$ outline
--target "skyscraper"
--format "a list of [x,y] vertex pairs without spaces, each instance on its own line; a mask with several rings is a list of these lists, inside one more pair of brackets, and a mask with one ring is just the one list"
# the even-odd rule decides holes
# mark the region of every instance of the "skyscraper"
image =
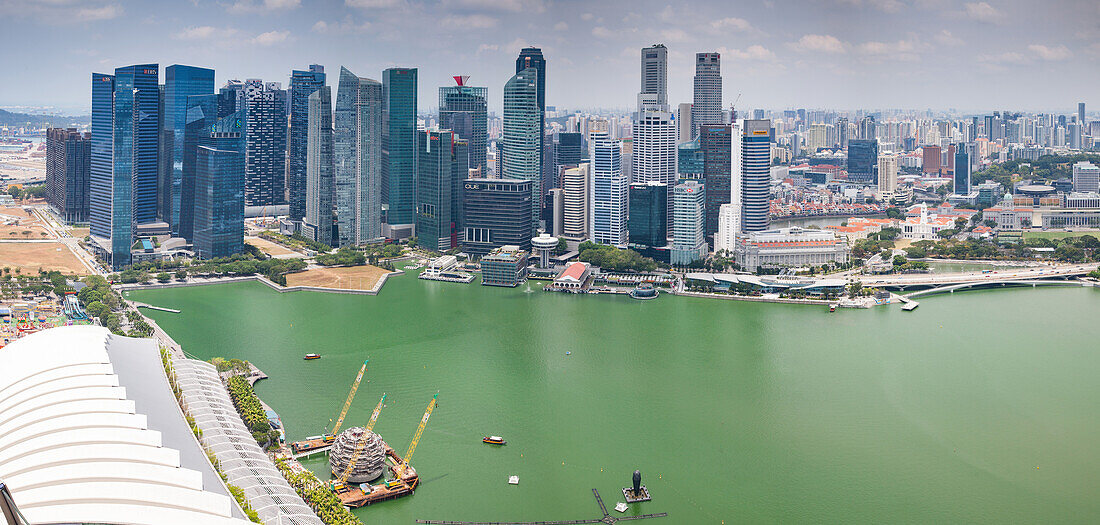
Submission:
[[674,214],[673,244],[670,253],[670,262],[674,265],[687,265],[706,256],[707,246],[704,234],[705,214],[705,185],[696,180],[688,180],[675,186],[673,192]]
[[418,245],[434,251],[446,251],[457,247],[457,214],[453,207],[458,203],[454,196],[454,177],[468,170],[468,142],[456,138],[451,130],[428,130],[418,134],[420,141],[418,148],[417,204],[416,227]]
[[307,155],[306,214],[303,226],[303,235],[313,240],[330,246],[334,244],[333,232],[334,226],[334,135],[332,118],[331,88],[324,86],[309,96],[308,103]]
[[531,181],[532,197],[532,235],[536,226],[535,220],[540,216],[542,191],[541,184],[540,158],[542,154],[542,130],[541,123],[543,112],[538,103],[538,72],[533,66],[516,73],[505,85],[504,94],[502,178],[506,179]]
[[1084,102],[1078,102],[1078,121],[1079,125],[1083,127],[1086,123],[1085,116],[1085,111],[1086,107]]
[[418,140],[417,135],[417,84],[418,70],[414,68],[388,68],[383,73],[382,154],[382,203],[388,205],[386,220],[388,228],[387,237],[402,239],[412,235],[415,221],[416,191],[416,167]]
[[889,194],[896,192],[897,186],[898,157],[893,154],[887,153],[879,155],[878,162],[878,189],[880,193]]
[[661,247],[667,245],[668,231],[668,197],[668,184],[657,182],[636,182],[629,185],[629,201],[628,230],[630,243],[653,247]]
[[529,250],[531,238],[531,214],[532,182],[525,180],[508,180],[477,178],[465,180],[463,185],[464,197],[464,209],[463,213],[464,231],[462,242],[462,247],[465,252],[476,257],[480,257],[501,246],[514,245]]
[[847,168],[849,181],[858,182],[870,183],[875,181],[874,169],[878,158],[878,142],[874,139],[850,139],[848,144]]
[[339,246],[361,244],[382,237],[381,218],[381,170],[382,84],[375,80],[358,77],[342,66],[335,107],[333,145],[335,206],[337,233],[333,240]]
[[711,53],[697,53],[695,63],[694,90],[694,97],[691,113],[693,133],[693,138],[698,136],[700,127],[705,124],[723,124],[722,101],[722,80],[720,68],[720,53],[715,52]]
[[[244,134],[247,115],[244,108],[239,108],[236,112],[216,120],[205,132],[204,144],[197,147],[195,153],[195,172],[193,208],[194,224],[194,235],[193,246],[196,256],[204,258],[226,257],[243,251],[244,221],[244,196],[246,140]],[[207,96],[198,96],[191,99],[203,99]]]
[[595,138],[592,147],[593,154],[591,162],[592,170],[592,218],[592,239],[598,243],[622,246],[627,244],[627,197],[628,183],[627,178],[623,173],[621,162],[621,142],[604,137]]
[[731,202],[732,176],[732,126],[719,124],[704,124],[700,129],[699,142],[703,157],[703,179],[706,190],[705,220],[704,235],[711,244],[718,229],[718,218],[720,206]]
[[79,133],[76,129],[50,128],[46,134],[46,201],[59,217],[69,223],[88,221],[88,194],[90,189],[91,133]]
[[300,222],[305,214],[305,200],[308,110],[308,97],[315,91],[326,84],[326,76],[323,66],[312,63],[307,70],[292,70],[289,86],[290,108],[290,121],[287,150],[287,170],[286,174],[289,202],[289,220]]
[[570,167],[563,167],[562,171],[563,209],[563,236],[576,240],[585,240],[589,238],[589,225],[590,177],[590,162]]
[[[538,166],[538,172],[542,173],[543,166],[546,162],[544,149],[545,111],[546,106],[545,97],[547,82],[547,64],[540,48],[528,47],[522,49],[516,61],[516,75],[526,69],[531,68],[537,71],[536,83],[538,118],[538,149],[539,153]],[[538,196],[542,194],[542,188],[532,187]],[[537,208],[542,208],[540,203]],[[507,149],[504,154],[507,155]]]
[[244,108],[247,113],[245,136],[246,144],[245,206],[267,207],[267,213],[274,214],[273,206],[285,203],[285,175],[287,144],[286,92],[278,82],[264,82],[259,79],[249,79],[243,82],[231,81],[221,91],[236,93],[236,109]]
[[742,232],[749,232],[768,230],[769,221],[771,121],[766,120],[745,120],[742,138],[742,177],[741,186]]
[[656,95],[656,103],[660,105],[667,105],[667,48],[662,44],[655,45],[641,49],[641,80],[640,93]]
[[[631,168],[631,182],[657,182],[672,186],[676,183],[677,164],[676,125],[666,105],[656,103],[654,94],[640,94],[638,110],[633,125],[633,133]],[[665,228],[671,227],[671,203],[666,200],[666,219],[670,221]]]
[[487,99],[488,91],[486,87],[466,86],[467,76],[455,76],[456,86],[439,87],[439,128],[452,130],[460,138],[468,142],[470,151],[469,169],[480,169],[484,172],[486,168],[487,114]]
[[164,180],[160,186],[163,190],[159,196],[161,213],[159,218],[168,223],[174,236],[180,236],[180,220],[182,201],[183,161],[184,139],[186,123],[187,101],[189,96],[214,94],[214,70],[186,65],[172,65],[165,68],[163,134],[164,148],[162,152],[163,158],[160,163],[165,169],[161,175]]
[[694,134],[691,115],[692,107],[692,103],[680,103],[676,111],[677,133],[677,140],[678,144],[689,142],[695,138]]
[[967,143],[960,143],[955,147],[954,170],[954,193],[961,195],[968,195],[970,192],[970,168],[969,149]]
[[922,161],[922,172],[925,174],[934,174],[938,175],[941,171],[942,163],[942,151],[939,146],[931,145],[927,145],[922,148],[922,153],[923,157]]

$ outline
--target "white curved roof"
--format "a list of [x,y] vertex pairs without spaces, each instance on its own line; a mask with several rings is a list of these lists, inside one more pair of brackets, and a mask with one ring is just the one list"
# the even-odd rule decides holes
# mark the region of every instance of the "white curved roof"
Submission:
[[[190,464],[193,468],[181,466],[181,450],[164,446],[165,435],[149,426],[151,418],[139,410],[156,408],[156,403],[142,398],[130,399],[115,372],[108,349],[122,340],[100,326],[58,327],[31,335],[0,349],[0,479],[7,484],[19,509],[32,523],[185,524],[247,524],[224,487],[209,481],[209,465]],[[152,343],[138,350],[155,353]],[[172,440],[187,444],[178,435]],[[182,421],[182,414],[168,414]]]

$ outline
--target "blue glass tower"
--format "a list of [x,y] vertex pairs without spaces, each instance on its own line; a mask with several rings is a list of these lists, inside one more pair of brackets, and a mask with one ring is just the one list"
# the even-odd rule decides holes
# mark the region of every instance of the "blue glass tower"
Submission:
[[971,189],[970,178],[970,161],[968,151],[968,144],[964,143],[958,143],[955,148],[954,167],[954,193],[957,195],[968,195]]
[[503,131],[501,168],[502,178],[507,179],[532,181],[532,235],[536,227],[542,200],[540,159],[543,152],[541,147],[543,135],[540,124],[543,113],[537,103],[538,73],[535,68],[527,68],[517,73],[504,86]]
[[[119,258],[119,266],[128,262],[131,242],[132,225],[130,213],[131,206],[129,189],[131,181],[127,178],[116,182],[114,175],[114,93],[115,77],[109,74],[93,73],[91,87],[92,102],[91,139],[91,157],[89,213],[90,233],[95,243],[105,251],[108,263],[114,266],[114,260]],[[117,200],[120,206],[113,206]]]
[[289,196],[289,218],[294,221],[301,221],[305,214],[306,190],[306,166],[308,111],[308,97],[315,91],[326,84],[326,76],[323,66],[314,64],[307,70],[292,70],[289,86],[290,108],[290,125],[288,139],[287,172],[286,176]]
[[388,68],[383,73],[382,174],[382,203],[388,204],[387,223],[392,226],[406,226],[415,224],[416,190],[416,168],[418,143],[417,132],[417,82],[418,70],[414,68]]
[[455,86],[441,87],[439,91],[439,120],[441,129],[450,129],[460,138],[468,141],[470,149],[469,168],[474,169],[480,168],[484,173],[486,169],[487,109],[487,88],[469,86],[465,85],[464,77],[455,77],[459,84]]
[[245,132],[246,114],[244,108],[217,120],[207,131],[206,144],[198,146],[195,153],[196,166],[194,210],[194,250],[197,257],[208,258],[225,257],[238,253],[243,250],[244,215],[245,153],[246,149]]
[[771,160],[770,154],[771,134],[771,120],[745,120],[742,142],[742,232],[764,231],[768,229],[769,223],[770,174]]
[[161,120],[160,109],[159,64],[142,64],[115,69],[115,105],[114,138],[115,150],[114,161],[116,179],[128,175],[132,180],[132,216],[133,224],[151,223],[157,221],[157,185]]
[[[546,103],[545,98],[547,79],[547,64],[540,48],[530,47],[522,49],[516,63],[516,75],[526,69],[531,68],[537,70],[536,90],[537,94],[538,120],[538,141],[539,159],[538,167],[540,175],[546,162],[546,153],[544,145],[545,135],[545,113]],[[540,195],[543,190],[536,188]]]
[[189,96],[213,94],[214,90],[214,70],[205,68],[183,65],[172,65],[165,68],[165,88],[163,130],[164,149],[162,153],[165,157],[160,163],[166,168],[161,176],[167,179],[161,184],[162,192],[159,197],[162,220],[168,223],[174,236],[180,236],[180,224],[183,172],[183,156],[187,110],[187,100]]

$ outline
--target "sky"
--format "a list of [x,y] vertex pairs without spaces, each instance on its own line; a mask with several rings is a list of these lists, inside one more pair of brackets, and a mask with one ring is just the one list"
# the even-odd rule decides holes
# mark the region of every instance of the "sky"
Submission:
[[260,78],[287,84],[290,70],[322,63],[334,85],[341,65],[360,76],[379,79],[385,67],[419,67],[419,110],[437,107],[439,86],[453,85],[452,75],[470,75],[470,85],[488,86],[490,110],[500,111],[503,85],[513,73],[517,52],[526,45],[541,47],[548,61],[547,105],[573,109],[633,107],[639,87],[639,48],[660,42],[669,48],[669,103],[691,101],[694,52],[721,52],[725,108],[740,94],[738,109],[923,109],[979,112],[997,109],[1074,112],[1078,101],[1100,110],[1100,0],[763,0],[759,1],[545,0],[0,0],[0,106],[51,106],[80,114],[89,112],[90,74],[136,63],[185,64],[215,68],[217,88],[229,79]]

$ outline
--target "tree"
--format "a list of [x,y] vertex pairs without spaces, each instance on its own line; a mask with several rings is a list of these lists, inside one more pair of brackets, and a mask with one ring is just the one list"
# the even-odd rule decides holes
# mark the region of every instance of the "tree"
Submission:
[[162,272],[157,274],[157,278],[158,282],[165,283],[166,283],[171,279],[171,275],[166,272]]
[[556,255],[560,255],[565,253],[568,249],[568,245],[567,241],[563,238],[559,238],[557,245],[555,248],[554,253]]
[[894,219],[904,219],[905,217],[904,213],[898,208],[893,206],[886,209],[885,213],[887,218]]
[[857,297],[861,295],[863,289],[861,281],[854,281],[849,284],[848,289],[849,296],[853,298]]
[[949,229],[943,229],[936,233],[941,238],[947,239],[952,237],[958,233],[958,230],[947,228]]
[[93,317],[97,317],[102,318],[108,314],[110,310],[105,304],[99,301],[93,301],[85,306],[85,310]]
[[188,273],[186,269],[180,268],[182,269],[178,269],[175,273],[175,276],[177,280],[185,280],[187,277]]
[[905,256],[899,255],[893,256],[892,264],[896,267],[905,265],[908,261]]

